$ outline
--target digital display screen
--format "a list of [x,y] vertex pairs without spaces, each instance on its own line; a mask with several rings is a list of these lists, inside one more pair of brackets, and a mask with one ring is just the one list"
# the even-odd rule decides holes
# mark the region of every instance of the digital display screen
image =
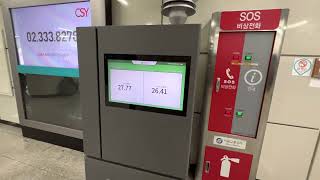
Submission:
[[185,105],[185,92],[187,88],[186,83],[188,66],[186,61],[174,61],[180,58],[176,57],[171,61],[169,56],[165,61],[165,56],[136,56],[131,58],[129,56],[117,58],[113,57],[108,58],[106,62],[108,82],[108,101],[112,103],[119,103],[142,106],[179,111],[184,111]]
[[60,68],[78,68],[77,38],[76,33],[76,27],[82,27],[91,26],[90,2],[77,2],[75,3],[59,4],[31,7],[15,8],[11,10],[17,50],[20,65],[29,66],[51,67]]

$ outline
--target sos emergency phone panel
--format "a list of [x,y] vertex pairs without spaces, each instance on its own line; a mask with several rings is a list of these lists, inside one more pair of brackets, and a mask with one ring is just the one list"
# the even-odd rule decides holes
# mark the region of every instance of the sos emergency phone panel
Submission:
[[286,9],[272,9],[266,10],[234,11],[215,13],[210,23],[209,61],[206,93],[203,118],[205,123],[203,131],[203,139],[200,166],[197,177],[197,179],[208,180],[254,180],[256,175],[257,168],[271,101],[273,88],[276,75],[285,28],[289,11]]

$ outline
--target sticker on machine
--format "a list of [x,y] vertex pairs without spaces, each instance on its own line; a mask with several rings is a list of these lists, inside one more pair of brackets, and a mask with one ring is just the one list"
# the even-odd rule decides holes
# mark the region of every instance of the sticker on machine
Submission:
[[239,149],[243,149],[242,150],[246,149],[246,143],[248,143],[244,140],[232,138],[225,137],[219,136],[214,136],[213,143],[213,144],[227,147]]

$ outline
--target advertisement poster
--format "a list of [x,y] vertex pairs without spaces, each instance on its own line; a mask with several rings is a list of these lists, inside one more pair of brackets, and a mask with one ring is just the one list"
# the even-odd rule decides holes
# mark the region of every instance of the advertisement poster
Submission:
[[52,71],[50,68],[58,68],[53,70],[59,74],[60,70],[59,68],[69,69],[78,69],[77,39],[76,28],[90,26],[91,24],[90,2],[80,2],[76,3],[60,4],[43,6],[20,8],[16,8],[11,10],[17,50],[18,54],[20,69],[26,71],[36,71],[40,74]]

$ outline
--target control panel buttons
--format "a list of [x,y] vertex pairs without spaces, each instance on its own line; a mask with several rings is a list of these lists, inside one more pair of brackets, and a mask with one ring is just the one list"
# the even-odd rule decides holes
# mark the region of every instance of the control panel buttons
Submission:
[[235,115],[236,113],[236,117],[241,118],[244,116],[244,112],[242,111],[236,111]]
[[232,117],[233,113],[233,109],[231,108],[225,108],[224,115],[226,117]]
[[231,59],[236,60],[240,60],[240,55],[236,54],[232,56],[234,57]]
[[247,62],[252,60],[252,55],[246,55],[244,58],[245,62],[246,60]]
[[225,114],[223,114],[227,117],[231,117],[232,116],[232,112],[229,110],[225,110]]

